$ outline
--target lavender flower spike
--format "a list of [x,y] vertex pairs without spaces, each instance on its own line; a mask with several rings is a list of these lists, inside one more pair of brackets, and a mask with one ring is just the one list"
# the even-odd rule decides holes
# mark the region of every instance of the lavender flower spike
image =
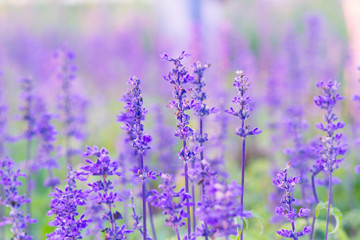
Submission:
[[291,230],[282,229],[279,231],[277,231],[277,234],[285,238],[290,238],[294,240],[298,240],[302,236],[310,234],[311,230],[311,226],[307,226],[300,232],[296,232],[295,225],[296,219],[299,218],[308,216],[310,213],[310,209],[305,208],[301,208],[298,213],[292,204],[295,200],[294,196],[293,196],[292,192],[296,184],[301,182],[300,176],[294,177],[288,177],[288,170],[290,166],[290,162],[288,162],[287,166],[279,173],[277,175],[273,180],[273,184],[277,187],[285,191],[285,193],[282,197],[280,203],[284,205],[276,208],[275,211],[277,215],[286,217],[292,227]]
[[50,203],[51,210],[48,211],[47,216],[56,215],[55,220],[49,222],[49,226],[55,226],[56,228],[54,232],[46,235],[49,240],[66,239],[82,239],[81,232],[84,229],[88,226],[88,222],[92,221],[88,219],[84,219],[85,215],[82,214],[80,217],[76,217],[79,215],[78,210],[78,206],[82,206],[86,204],[88,194],[80,189],[77,189],[76,184],[76,179],[82,179],[84,176],[84,174],[73,171],[71,166],[69,164],[67,178],[64,180],[68,183],[63,190],[55,187],[55,191],[48,196],[53,197]]
[[346,150],[346,145],[341,143],[342,134],[335,134],[336,131],[343,128],[346,123],[338,121],[337,122],[338,118],[333,111],[338,101],[345,99],[338,92],[339,83],[335,81],[330,81],[326,83],[321,81],[316,84],[318,88],[322,89],[324,95],[320,95],[314,98],[314,103],[322,109],[326,111],[324,117],[325,121],[325,125],[321,123],[315,125],[316,127],[325,133],[325,136],[321,137],[321,145],[318,146],[319,154],[319,158],[315,165],[327,174],[328,178],[328,200],[327,217],[325,235],[325,240],[327,240],[328,234],[328,230],[330,210],[330,206],[332,202],[332,177],[333,171],[339,167],[338,165],[343,161],[343,158],[337,158],[340,156],[345,154]]
[[[252,109],[250,104],[252,100],[246,94],[246,93],[250,86],[250,83],[248,79],[242,71],[236,71],[236,75],[235,80],[233,86],[238,90],[238,96],[233,98],[233,103],[238,104],[238,109],[234,110],[232,107],[225,111],[237,117],[241,120],[241,127],[234,133],[242,138],[242,162],[241,169],[242,173],[241,182],[241,192],[240,199],[241,213],[243,212],[244,206],[244,200],[243,202],[244,197],[245,165],[245,145],[246,137],[250,135],[256,135],[262,132],[257,128],[250,130],[250,126],[245,126],[245,120],[250,116],[249,114]],[[241,240],[243,239],[243,231],[241,231]]]
[[105,240],[119,240],[126,239],[126,235],[134,231],[125,229],[125,224],[120,227],[117,224],[117,220],[121,220],[123,218],[121,214],[117,211],[113,210],[116,202],[121,202],[122,200],[117,193],[113,191],[114,186],[109,178],[111,176],[120,176],[121,174],[118,170],[118,162],[112,161],[108,154],[107,150],[103,148],[100,150],[95,146],[93,147],[87,147],[87,151],[83,153],[83,157],[96,157],[96,161],[94,162],[89,159],[85,161],[89,164],[80,168],[84,171],[80,173],[84,176],[78,180],[86,181],[88,176],[100,177],[100,179],[92,183],[88,183],[89,188],[89,197],[90,201],[94,201],[98,204],[106,206],[107,209],[103,216],[103,220],[107,221],[110,226],[105,229],[106,236]]
[[6,157],[0,160],[0,183],[4,188],[4,194],[0,198],[0,203],[5,206],[11,209],[8,217],[4,217],[0,223],[0,227],[8,224],[12,225],[10,230],[13,234],[13,239],[24,240],[30,240],[33,238],[26,233],[26,228],[27,224],[36,223],[36,219],[31,219],[29,214],[25,216],[23,211],[21,209],[22,205],[30,202],[31,200],[25,197],[25,195],[19,195],[17,188],[22,185],[18,178],[21,177],[26,177],[26,175],[17,170],[14,169],[14,162],[10,158]]
[[[193,154],[191,150],[187,146],[187,141],[193,134],[193,130],[189,126],[190,116],[184,112],[191,109],[195,106],[193,101],[189,102],[186,98],[187,91],[184,86],[187,82],[188,83],[194,80],[187,71],[181,61],[190,54],[186,54],[184,50],[178,58],[171,58],[166,54],[162,54],[162,59],[171,62],[174,66],[173,68],[164,79],[174,86],[173,95],[174,100],[171,101],[168,106],[176,111],[175,112],[177,123],[177,129],[175,135],[177,137],[182,141],[182,148],[177,154],[184,163],[185,191],[187,193],[189,193],[189,185],[188,166],[188,162]],[[190,201],[187,198],[187,220],[188,234],[187,236],[190,240],[191,230],[190,202]]]
[[[138,174],[141,181],[142,187],[143,226],[143,239],[146,240],[147,238],[146,210],[146,179],[154,173],[152,171],[146,172],[143,157],[146,150],[150,149],[149,144],[152,140],[151,136],[143,133],[144,127],[143,123],[142,123],[145,119],[146,110],[143,106],[142,91],[140,87],[141,80],[134,76],[128,82],[132,87],[126,94],[123,98],[126,104],[124,107],[126,111],[121,113],[118,117],[119,121],[125,122],[126,125],[123,127],[127,132],[132,134],[133,137],[132,144],[137,153],[139,166],[138,167]],[[153,216],[150,213],[151,221]]]
[[57,132],[54,127],[51,123],[52,115],[45,112],[37,124],[37,133],[40,135],[41,145],[39,153],[37,159],[42,167],[48,169],[48,178],[44,181],[44,186],[53,188],[60,183],[60,179],[53,175],[52,169],[59,167],[56,159],[52,156],[52,152],[55,150],[54,143],[56,139]]

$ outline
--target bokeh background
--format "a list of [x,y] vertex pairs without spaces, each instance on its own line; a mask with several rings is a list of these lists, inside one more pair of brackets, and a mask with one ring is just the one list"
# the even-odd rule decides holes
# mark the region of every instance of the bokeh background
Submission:
[[[341,92],[346,98],[336,110],[342,120],[347,123],[346,140],[351,147],[341,168],[335,173],[343,182],[335,187],[335,205],[344,213],[344,222],[341,230],[333,239],[356,239],[360,238],[359,177],[353,170],[359,162],[356,140],[360,135],[357,125],[360,120],[359,110],[351,99],[353,95],[360,92],[359,73],[356,68],[360,63],[360,2],[355,0],[332,1],[326,0],[311,1],[289,0],[172,0],[96,1],[66,0],[60,1],[2,0],[0,4],[0,61],[2,100],[9,105],[8,119],[8,132],[15,136],[20,135],[26,126],[20,120],[18,107],[21,103],[19,78],[29,76],[34,79],[37,95],[45,99],[47,106],[55,113],[60,84],[54,75],[56,64],[54,52],[64,47],[75,53],[78,72],[74,85],[75,92],[87,100],[86,139],[78,146],[91,145],[104,146],[115,156],[121,149],[122,130],[115,120],[123,105],[117,100],[126,92],[128,78],[135,75],[143,80],[144,106],[149,109],[145,128],[154,136],[154,146],[146,158],[150,165],[157,166],[157,132],[157,124],[160,114],[168,128],[175,130],[175,121],[172,111],[165,106],[171,98],[171,87],[162,78],[170,69],[170,65],[160,59],[160,54],[164,52],[176,57],[184,50],[192,55],[185,61],[188,67],[197,60],[212,64],[206,75],[209,104],[220,108],[229,107],[236,91],[231,87],[236,70],[242,69],[252,82],[250,93],[254,100],[255,109],[250,120],[252,125],[263,129],[263,134],[249,139],[246,163],[246,208],[256,210],[264,219],[264,234],[257,236],[260,228],[254,219],[246,231],[248,239],[279,239],[275,233],[281,224],[272,224],[273,206],[269,201],[269,195],[274,189],[271,182],[274,169],[283,167],[287,159],[283,151],[291,145],[291,138],[285,130],[286,108],[293,106],[302,106],[309,128],[304,134],[308,140],[322,133],[314,128],[314,123],[322,121],[322,113],[313,103],[313,97],[318,94],[316,81],[333,79],[341,82]],[[48,209],[50,190],[41,186],[45,173],[39,171],[33,197],[33,216],[39,220],[33,230],[35,239],[45,239],[44,235],[52,230],[46,223],[52,218],[45,215]],[[229,173],[229,181],[240,179],[240,140],[232,131],[240,124],[229,116],[229,125],[226,129],[226,142],[225,162]],[[24,140],[6,144],[6,153],[18,162],[23,161],[25,155]],[[156,222],[162,239],[171,239],[171,230],[163,226],[163,218],[157,214]],[[211,135],[219,135],[223,130],[215,120],[208,124],[206,130]],[[60,157],[61,167],[56,173],[62,180],[65,176],[65,163]],[[10,239],[8,229],[3,228],[4,239]],[[319,190],[321,198],[325,198],[326,188]],[[79,167],[83,161],[79,156],[74,160]],[[181,161],[176,158],[176,145],[173,150],[175,161]],[[63,142],[60,129],[59,146]],[[194,120],[191,124],[196,128]]]

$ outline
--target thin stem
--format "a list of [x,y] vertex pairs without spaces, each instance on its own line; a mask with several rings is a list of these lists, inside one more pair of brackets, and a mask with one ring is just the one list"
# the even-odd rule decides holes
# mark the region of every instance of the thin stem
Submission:
[[[188,235],[188,239],[190,239],[191,231],[191,219],[190,212],[189,199],[186,200],[187,208],[187,219]],[[185,184],[185,189],[186,193],[189,193],[188,174],[188,162],[186,161],[184,162],[184,166]],[[186,147],[186,142],[184,139],[184,141]]]
[[328,195],[328,203],[327,210],[326,223],[325,240],[327,240],[328,233],[328,229],[330,213],[330,209],[332,198],[332,173],[333,172],[329,171],[329,178]]
[[[245,141],[246,141],[245,137],[243,137],[242,142],[242,155],[241,172],[241,187],[240,204],[240,212],[241,216],[243,215],[244,203],[244,182],[245,176],[244,178],[245,168]],[[245,123],[244,119],[243,121],[242,119],[242,129],[244,129]],[[240,240],[243,240],[243,230],[241,232]],[[243,227],[241,228],[243,229]]]
[[148,201],[147,205],[148,203],[148,207],[150,220],[151,227],[154,240],[157,240],[155,228],[154,224],[153,219],[152,209],[150,204]]
[[[204,171],[204,167],[203,163],[204,157],[204,151],[201,151],[200,155],[200,159],[202,171],[202,193],[205,194],[205,188]],[[200,129],[200,139],[203,139],[203,117],[200,117],[200,123],[199,121]],[[203,141],[200,142],[200,147],[203,147]],[[205,236],[205,240],[208,240],[208,236],[206,234]],[[207,231],[207,226],[205,222],[204,223],[205,228]],[[195,225],[197,224],[194,224],[194,232],[195,230]],[[194,215],[194,222],[195,220],[195,214]],[[195,208],[194,211],[195,212]],[[195,200],[194,201],[195,203]]]
[[[32,141],[27,136],[26,151],[26,161],[25,165],[27,170],[28,170],[27,178],[26,183],[27,181],[26,194],[29,199],[31,199],[32,191],[31,191],[32,186],[31,171],[30,161],[31,155]],[[26,208],[27,210],[27,214],[30,214],[31,216],[31,204],[30,200],[27,204]],[[30,236],[31,232],[31,226],[29,223],[27,226],[27,230]],[[29,124],[30,126],[30,123]]]
[[65,152],[67,164],[68,165],[72,166],[72,161],[70,151],[70,139],[66,131],[65,142],[65,151],[67,152]]
[[[312,188],[313,194],[317,205],[319,202],[319,201],[316,190],[315,181],[315,177],[319,172],[320,174],[321,170],[317,170],[317,171],[312,173],[311,180],[312,184]],[[312,240],[313,239],[314,231],[315,233],[314,229],[316,220],[315,212],[313,216],[312,223],[311,232],[309,236],[309,240]]]
[[[195,193],[195,184],[193,180],[191,183],[192,198],[194,203],[196,202]],[[196,227],[196,218],[195,207],[194,205],[192,214],[193,220],[193,231],[195,231]],[[195,162],[193,161],[192,160],[191,165],[191,166],[193,170],[195,166]]]
[[181,240],[179,233],[179,232],[178,228],[175,228],[176,233],[178,240]]
[[[146,198],[145,200],[146,194],[146,185],[144,177],[142,177],[142,199],[143,217],[143,239],[146,240],[147,234],[146,217]],[[140,160],[140,164],[141,174],[144,175],[145,173],[144,171],[143,156],[142,152],[139,152]]]

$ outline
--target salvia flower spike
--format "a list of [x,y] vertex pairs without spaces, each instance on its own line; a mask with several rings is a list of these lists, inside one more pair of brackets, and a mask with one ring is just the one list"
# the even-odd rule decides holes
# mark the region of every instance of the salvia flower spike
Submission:
[[[184,85],[188,83],[193,81],[193,78],[188,72],[182,64],[182,60],[190,55],[183,51],[178,58],[170,58],[167,54],[163,54],[162,59],[173,63],[173,69],[163,78],[168,82],[174,86],[173,95],[173,100],[168,104],[169,108],[174,109],[177,121],[177,129],[175,135],[177,137],[182,141],[182,147],[178,154],[180,158],[184,163],[185,191],[187,193],[189,193],[188,163],[191,158],[194,154],[187,145],[187,142],[193,134],[193,130],[189,127],[190,116],[186,112],[194,107],[194,101],[187,100],[187,90]],[[191,230],[190,199],[187,199],[187,220],[188,233],[187,237],[190,238]]]
[[53,198],[50,203],[50,209],[47,214],[48,216],[55,215],[55,219],[53,221],[49,222],[49,226],[57,227],[56,228],[53,233],[47,234],[48,240],[67,239],[82,239],[81,231],[86,228],[91,221],[90,219],[86,219],[84,214],[79,214],[78,210],[78,206],[83,206],[87,203],[88,193],[77,188],[76,183],[76,179],[81,179],[86,176],[86,174],[73,171],[70,164],[68,167],[68,172],[67,176],[65,180],[67,183],[63,191],[56,187],[52,193],[49,196]]
[[9,216],[7,217],[4,216],[0,223],[0,227],[7,225],[11,225],[10,229],[13,234],[13,239],[20,240],[31,240],[32,238],[26,231],[27,225],[29,224],[36,223],[36,219],[32,219],[29,214],[25,215],[21,209],[22,205],[26,204],[31,201],[31,200],[24,195],[20,195],[18,192],[18,187],[22,185],[19,179],[21,177],[26,177],[26,175],[20,172],[20,169],[16,170],[13,160],[7,157],[0,159],[0,185],[3,185],[3,190],[4,194],[0,197],[0,201],[3,206],[10,208]]
[[[237,90],[238,96],[234,97],[233,101],[238,107],[236,110],[232,107],[225,111],[237,117],[241,120],[241,127],[236,130],[235,134],[242,137],[242,150],[241,181],[241,189],[240,200],[241,212],[244,208],[244,187],[245,175],[244,177],[245,171],[245,142],[247,136],[260,134],[262,132],[258,128],[250,129],[250,126],[245,126],[245,120],[249,118],[251,109],[252,110],[250,97],[247,96],[246,93],[250,86],[250,82],[243,72],[238,70],[236,74],[235,80],[233,85]],[[241,231],[241,240],[243,239],[243,231]]]
[[312,228],[309,226],[304,227],[302,231],[297,232],[295,228],[296,219],[299,218],[308,216],[310,213],[310,209],[305,208],[301,208],[298,212],[296,208],[295,209],[293,204],[295,200],[293,193],[294,186],[301,182],[300,176],[294,177],[288,177],[288,170],[290,166],[290,161],[287,165],[280,173],[279,172],[273,180],[273,184],[285,192],[280,201],[282,206],[276,208],[275,211],[277,215],[286,217],[287,221],[291,224],[291,230],[282,229],[276,232],[277,234],[285,238],[290,238],[294,240],[298,240],[302,236],[310,234]]
[[324,119],[326,124],[320,123],[316,124],[315,127],[326,133],[321,139],[321,144],[317,147],[319,157],[316,163],[313,167],[312,171],[322,171],[328,176],[328,198],[327,217],[325,235],[325,240],[327,240],[330,211],[330,207],[332,202],[332,184],[333,180],[332,176],[335,169],[339,168],[339,164],[344,160],[338,157],[345,154],[347,146],[342,143],[342,133],[335,133],[340,129],[344,128],[345,124],[344,122],[338,121],[338,118],[334,112],[334,108],[338,102],[345,98],[338,93],[339,82],[335,81],[328,81],[327,83],[320,81],[316,85],[324,93],[314,98],[314,103],[319,107],[325,111]]
[[138,167],[138,174],[141,181],[142,189],[142,196],[143,218],[143,240],[147,239],[147,233],[146,210],[146,180],[148,176],[153,174],[153,171],[146,172],[143,156],[144,157],[145,150],[150,149],[149,143],[153,140],[151,136],[143,133],[144,127],[143,122],[145,119],[146,110],[143,106],[142,90],[140,86],[141,80],[135,76],[130,79],[128,83],[132,88],[127,92],[123,98],[124,102],[126,103],[124,107],[126,111],[121,113],[118,117],[119,121],[125,122],[125,126],[122,127],[128,132],[132,134],[132,139],[131,143],[137,154],[139,166]]
[[82,157],[95,157],[96,159],[94,162],[89,159],[85,159],[88,165],[81,167],[82,173],[81,171],[82,177],[78,180],[86,181],[88,176],[98,177],[100,179],[87,185],[89,186],[89,201],[94,201],[99,205],[103,205],[106,209],[103,218],[110,226],[105,229],[106,236],[105,240],[117,240],[126,239],[126,236],[134,231],[125,229],[125,225],[119,226],[117,225],[117,221],[123,218],[121,214],[113,209],[116,202],[121,202],[122,200],[117,193],[113,191],[114,187],[112,181],[108,178],[111,176],[120,176],[121,174],[118,170],[118,162],[112,160],[108,154],[107,150],[103,148],[99,149],[95,146],[91,147],[87,147],[87,151],[83,153]]

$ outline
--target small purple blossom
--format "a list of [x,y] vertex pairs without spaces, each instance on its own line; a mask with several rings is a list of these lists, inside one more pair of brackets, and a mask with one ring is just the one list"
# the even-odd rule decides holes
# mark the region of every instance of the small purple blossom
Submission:
[[300,176],[294,177],[288,177],[288,170],[290,166],[290,162],[288,162],[287,166],[279,173],[277,175],[273,180],[273,185],[277,187],[285,192],[280,201],[282,206],[275,209],[276,214],[280,216],[284,216],[291,225],[293,229],[289,230],[282,229],[279,231],[277,231],[278,235],[286,238],[290,238],[294,240],[298,240],[300,237],[310,233],[312,228],[309,226],[305,227],[302,231],[298,232],[295,229],[295,223],[297,218],[306,217],[310,215],[310,209],[302,208],[297,212],[297,209],[293,208],[293,203],[294,205],[295,199],[293,193],[292,194],[295,185],[299,184],[301,180]]
[[21,210],[21,206],[30,202],[31,200],[24,195],[19,195],[17,188],[22,185],[19,179],[21,177],[25,177],[27,176],[19,171],[21,169],[15,170],[14,162],[10,158],[6,157],[0,160],[0,183],[3,187],[3,194],[0,198],[0,203],[4,206],[10,208],[9,216],[7,217],[3,216],[3,219],[1,219],[0,226],[11,225],[11,229],[10,229],[13,234],[14,239],[25,240],[30,240],[33,238],[27,234],[26,229],[27,224],[36,223],[36,219],[32,219],[29,214],[25,215],[23,211]]
[[54,240],[61,239],[82,239],[81,231],[86,228],[91,221],[90,219],[86,219],[84,214],[79,216],[78,210],[78,206],[84,206],[86,203],[88,197],[88,193],[81,190],[82,189],[77,189],[76,183],[76,179],[82,179],[84,174],[72,170],[72,168],[69,164],[68,168],[68,172],[67,176],[65,180],[67,184],[63,190],[56,187],[54,191],[49,196],[53,198],[50,203],[50,209],[47,214],[48,216],[55,215],[55,219],[49,222],[49,226],[56,227],[55,231],[47,235],[48,239]]

